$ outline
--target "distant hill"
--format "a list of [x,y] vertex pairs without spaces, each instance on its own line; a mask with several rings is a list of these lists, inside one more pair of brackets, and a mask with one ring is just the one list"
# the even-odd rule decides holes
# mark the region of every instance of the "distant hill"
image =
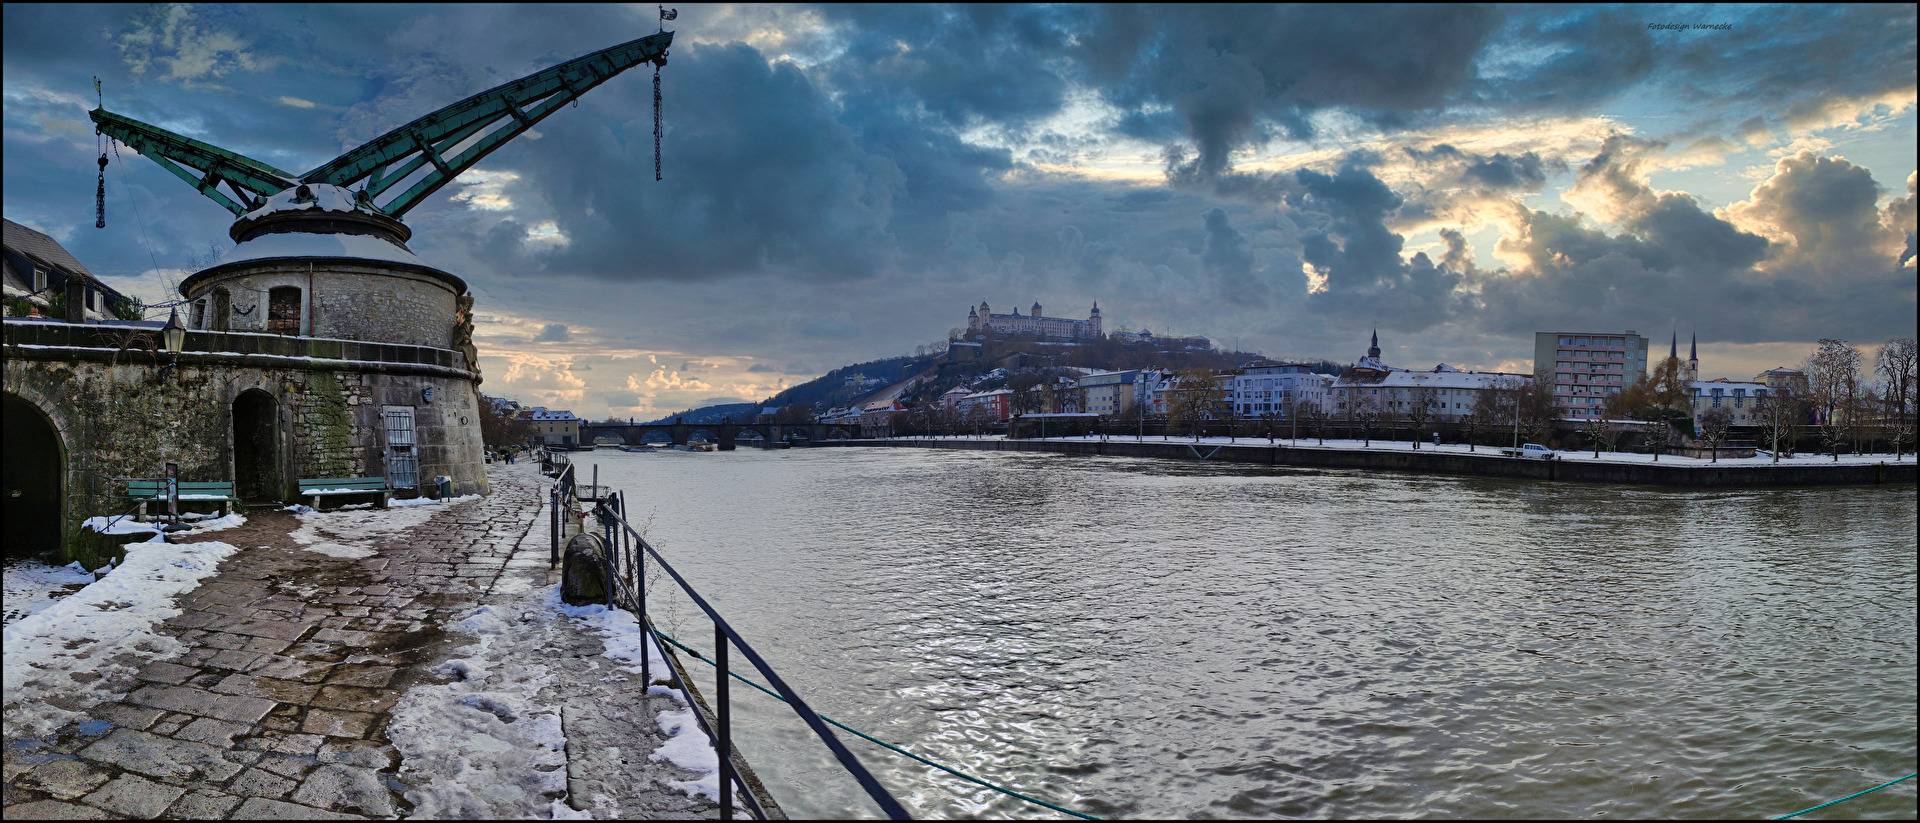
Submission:
[[[680,417],[689,423],[717,423],[729,417],[738,422],[750,421],[763,407],[780,407],[797,402],[816,413],[853,405],[901,381],[918,375],[923,377],[902,399],[935,398],[955,385],[973,384],[1011,354],[1031,352],[1029,367],[1074,366],[1102,369],[1123,369],[1154,365],[1176,368],[1228,368],[1261,358],[1258,353],[1206,351],[1164,351],[1149,347],[1127,346],[1104,340],[1066,348],[1029,338],[1012,337],[987,340],[980,359],[962,363],[944,363],[944,356],[898,356],[841,367],[813,380],[788,388],[761,402],[714,405],[670,414],[651,422],[666,423]],[[1329,360],[1299,361],[1316,372],[1336,375],[1345,367]]]

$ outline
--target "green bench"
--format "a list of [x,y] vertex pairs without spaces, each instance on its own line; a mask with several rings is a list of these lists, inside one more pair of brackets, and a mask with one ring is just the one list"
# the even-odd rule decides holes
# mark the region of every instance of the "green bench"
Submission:
[[[223,503],[223,514],[232,515],[234,503],[239,502],[234,493],[234,484],[230,482],[183,482],[177,483],[179,500],[183,502],[206,502],[217,501]],[[138,521],[148,520],[147,505],[152,502],[164,503],[167,499],[165,479],[127,479],[126,483],[128,497],[139,501]]]
[[302,479],[298,481],[300,496],[312,498],[312,507],[319,510],[322,497],[341,495],[377,495],[380,499],[380,506],[385,509],[390,503],[390,495],[385,478],[372,477],[370,478],[336,478]]

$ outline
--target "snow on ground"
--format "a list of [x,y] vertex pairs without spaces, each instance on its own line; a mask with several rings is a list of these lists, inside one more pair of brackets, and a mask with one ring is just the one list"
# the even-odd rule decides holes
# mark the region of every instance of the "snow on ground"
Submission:
[[[1302,437],[1296,441],[1283,436],[1274,438],[1271,445],[1304,449],[1394,451],[1407,452],[1414,449],[1408,440],[1326,439],[1323,444],[1318,438]],[[1860,465],[1914,463],[1917,457],[1911,452],[1897,458],[1891,453],[1840,455],[1837,461],[1829,454],[1802,453],[1792,457],[1782,456],[1777,466]],[[1269,446],[1263,434],[1258,436],[1191,438],[1150,436],[1139,442],[1196,446],[1204,450],[1219,446]],[[1720,457],[1716,464],[1711,458],[1693,458],[1666,452],[1658,457],[1658,463],[1682,466],[1730,465],[1745,467],[1776,465],[1770,455],[1762,453],[1750,458]],[[1472,452],[1467,445],[1451,443],[1437,446],[1424,441],[1418,450],[1425,452],[1437,450],[1441,453],[1500,457],[1500,446],[1479,445]],[[1602,451],[1598,460],[1602,462],[1655,463],[1653,454]],[[1596,460],[1592,450],[1557,450],[1559,460]],[[1058,442],[1097,442],[1103,439],[1096,435],[1070,437],[1049,437],[1044,440]],[[1001,435],[975,436],[961,435],[931,438],[937,440],[1005,440]],[[1113,433],[1104,438],[1110,442],[1136,442],[1135,436]],[[896,438],[904,440],[920,440],[928,438]]]
[[182,649],[176,639],[155,633],[155,625],[182,612],[173,605],[175,597],[197,587],[235,547],[218,541],[178,545],[152,541],[127,545],[127,558],[106,577],[4,629],[4,707],[9,735],[43,735],[82,716],[75,711],[102,700],[120,698],[133,684],[132,675],[145,661],[170,657]]
[[403,758],[401,773],[410,787],[405,796],[414,803],[413,818],[557,818],[577,816],[564,802],[567,789],[565,741],[559,707],[542,703],[537,696],[552,680],[548,666],[528,661],[541,659],[539,621],[552,622],[558,594],[556,587],[529,593],[510,604],[481,606],[451,628],[477,640],[454,651],[461,656],[437,666],[435,675],[456,678],[450,683],[419,685],[407,691],[396,704],[387,731]]
[[[144,533],[158,533],[162,524],[154,521],[142,522],[136,520],[131,516],[93,516],[83,521],[81,526],[106,535],[124,535]],[[189,514],[183,514],[181,518],[192,525],[192,531],[200,533],[236,527],[246,522],[245,516],[237,513],[218,517]]]
[[[667,786],[693,797],[700,797],[717,802],[719,798],[719,761],[711,741],[699,727],[697,715],[677,689],[663,686],[649,686],[648,694],[671,696],[680,707],[677,711],[661,712],[656,720],[668,741],[648,757],[654,761],[665,761],[698,776],[688,781],[668,781]],[[619,670],[631,674],[641,674],[640,660],[643,653],[648,656],[648,666],[655,677],[664,677],[670,670],[660,654],[657,644],[645,635],[636,616],[630,612],[597,605],[575,607],[556,601],[558,611],[587,624],[601,636],[604,649],[603,657],[628,663]],[[735,781],[735,796],[742,796],[744,791]]]
[[365,558],[377,553],[372,544],[425,522],[440,510],[439,505],[456,505],[480,499],[476,494],[440,501],[423,498],[391,501],[392,509],[374,509],[371,504],[355,504],[324,512],[318,512],[306,506],[288,506],[284,510],[293,511],[303,525],[289,536],[309,551],[342,558]]
[[4,567],[4,584],[0,596],[0,601],[4,606],[4,625],[10,626],[22,619],[46,609],[73,592],[95,581],[95,575],[77,562],[61,567],[53,567],[32,558],[9,558]]

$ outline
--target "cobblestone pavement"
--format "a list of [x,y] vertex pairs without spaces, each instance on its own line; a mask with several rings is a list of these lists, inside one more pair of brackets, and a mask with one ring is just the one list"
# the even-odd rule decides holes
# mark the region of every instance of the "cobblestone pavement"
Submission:
[[[399,754],[385,734],[392,710],[404,691],[415,684],[446,682],[429,672],[462,638],[443,631],[483,603],[523,602],[528,591],[550,584],[544,481],[534,466],[498,467],[489,497],[433,513],[424,523],[384,537],[371,558],[337,558],[303,549],[289,534],[302,525],[288,513],[254,514],[246,525],[205,537],[242,547],[196,589],[178,599],[182,613],[160,627],[187,647],[178,657],[147,663],[123,700],[92,706],[87,719],[44,738],[5,741],[4,814],[6,819],[119,817],[246,818],[405,817],[411,812]],[[545,632],[564,685],[570,668],[594,683],[580,702],[552,687],[543,693],[569,714],[620,715],[619,722],[581,730],[602,759],[613,736],[642,754],[661,744],[648,719],[672,705],[600,667],[598,641],[562,620],[528,611],[526,630]],[[644,756],[623,758],[635,773],[601,778],[570,764],[573,807],[608,814],[714,818],[716,808],[647,783],[663,779]],[[614,705],[634,706],[633,712],[609,712]]]

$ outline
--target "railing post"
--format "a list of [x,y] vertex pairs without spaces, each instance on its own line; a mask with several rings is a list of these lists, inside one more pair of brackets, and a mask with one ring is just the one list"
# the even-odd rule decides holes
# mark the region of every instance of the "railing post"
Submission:
[[549,499],[550,521],[550,569],[558,566],[559,560],[559,539],[560,533],[559,510],[559,488],[557,483],[550,490]]
[[716,620],[715,627],[716,651],[716,687],[718,711],[717,750],[719,765],[719,796],[721,820],[733,820],[731,799],[732,777],[730,734],[730,710],[728,684],[727,651],[728,641],[725,631]]

